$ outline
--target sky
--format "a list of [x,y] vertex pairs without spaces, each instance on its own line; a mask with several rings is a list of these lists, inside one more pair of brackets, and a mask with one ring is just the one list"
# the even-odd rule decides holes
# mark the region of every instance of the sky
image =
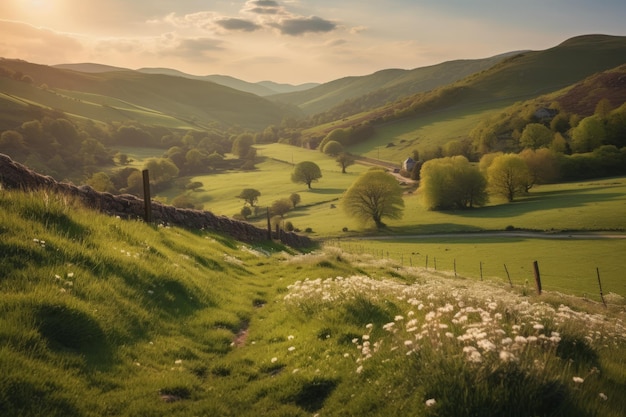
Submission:
[[373,0],[249,0],[245,1],[159,0],[0,0],[0,57],[15,58],[46,65],[89,62],[134,69],[145,67],[166,67],[196,75],[229,75],[249,82],[270,81],[294,84],[310,82],[322,83],[349,76],[360,76],[391,68],[412,69],[457,59],[480,59],[511,51],[548,49],[574,36],[592,34],[626,35],[626,1],[622,0]]

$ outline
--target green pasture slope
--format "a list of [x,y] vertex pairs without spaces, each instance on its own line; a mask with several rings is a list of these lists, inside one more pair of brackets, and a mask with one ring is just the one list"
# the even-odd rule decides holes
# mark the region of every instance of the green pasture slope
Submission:
[[99,417],[104,416],[233,416],[399,416],[408,414],[421,417],[438,415],[620,417],[626,412],[626,328],[623,322],[625,299],[614,296],[608,308],[573,297],[547,292],[541,296],[496,282],[455,278],[449,273],[402,266],[397,262],[329,247],[305,254],[272,244],[248,245],[217,234],[148,225],[96,213],[65,197],[49,193],[0,190],[0,405],[1,416]]

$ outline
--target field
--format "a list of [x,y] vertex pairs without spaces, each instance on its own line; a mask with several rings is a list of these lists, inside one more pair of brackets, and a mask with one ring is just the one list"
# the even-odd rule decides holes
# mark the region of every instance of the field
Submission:
[[[477,279],[482,275],[486,279],[508,283],[505,265],[515,286],[534,289],[533,262],[538,260],[544,288],[599,300],[598,270],[606,293],[614,293],[626,297],[626,282],[623,278],[626,262],[620,253],[626,253],[626,239],[571,239],[568,234],[579,232],[596,232],[602,234],[623,233],[626,228],[626,218],[622,215],[626,206],[626,178],[616,178],[570,183],[535,186],[529,196],[510,204],[496,199],[488,206],[476,210],[446,212],[428,211],[421,207],[418,194],[406,194],[404,215],[401,220],[388,222],[389,228],[383,232],[356,224],[342,211],[340,200],[343,192],[367,166],[355,165],[348,168],[349,174],[341,174],[333,160],[317,151],[310,151],[285,145],[274,144],[259,146],[259,154],[268,158],[253,172],[236,172],[192,178],[205,186],[193,195],[203,201],[207,210],[231,216],[239,212],[243,202],[235,197],[244,187],[257,188],[262,192],[258,205],[263,208],[275,200],[296,192],[303,198],[300,207],[288,213],[284,218],[301,230],[311,228],[313,238],[338,242],[341,248],[349,252],[370,254],[382,258],[389,257],[404,264],[425,267],[428,258],[429,268],[450,271],[456,267],[458,274]],[[293,184],[290,180],[292,165],[302,160],[310,160],[319,164],[323,172],[323,178],[308,191],[304,185]],[[565,238],[556,240],[530,236],[486,236],[483,232],[502,231],[507,229],[547,232],[550,237],[559,232],[565,232]],[[265,228],[264,210],[256,224]],[[136,158],[149,156],[126,149]],[[173,189],[166,197],[172,198],[175,194]]]

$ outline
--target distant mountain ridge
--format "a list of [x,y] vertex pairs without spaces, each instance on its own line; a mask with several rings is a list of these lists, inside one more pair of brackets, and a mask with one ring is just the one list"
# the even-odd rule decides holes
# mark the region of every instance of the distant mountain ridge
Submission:
[[451,108],[462,110],[479,105],[483,108],[501,108],[518,101],[529,100],[570,86],[598,73],[626,64],[626,36],[596,35],[583,35],[568,39],[554,47],[538,51],[517,51],[477,60],[457,60],[411,70],[385,69],[369,75],[346,77],[300,91],[260,96],[271,90],[294,88],[269,81],[252,84],[258,93],[242,91],[240,80],[226,76],[191,76],[176,70],[163,68],[146,68],[135,70],[99,64],[65,64],[52,67],[19,60],[0,59],[0,68],[30,76],[31,84],[18,81],[13,77],[0,77],[0,102],[6,119],[11,123],[19,117],[10,115],[34,106],[60,110],[68,114],[105,121],[135,120],[148,124],[186,129],[215,126],[221,128],[235,127],[260,131],[271,125],[279,125],[286,119],[302,119],[303,115],[316,116],[305,122],[308,129],[315,124],[321,125],[320,130],[303,133],[303,137],[323,135],[326,129],[361,125],[376,121],[392,122],[401,118],[417,118],[424,114]]
[[277,94],[303,91],[319,85],[318,83],[308,83],[297,85],[268,81],[264,81],[253,83],[245,81],[226,75],[214,75],[198,76],[185,73],[175,69],[155,67],[157,68],[141,68],[136,70],[93,63],[79,63],[75,64],[63,64],[55,65],[52,67],[90,73],[96,73],[116,71],[136,71],[148,74],[160,74],[211,82],[238,90],[251,93],[262,97]]
[[44,108],[60,110],[68,114],[106,122],[136,120],[145,123],[185,129],[195,128],[206,129],[213,125],[224,129],[234,126],[252,130],[263,129],[269,125],[279,124],[285,116],[296,112],[283,105],[277,105],[259,96],[211,82],[160,74],[147,74],[137,71],[91,64],[82,67],[82,71],[35,64],[20,60],[0,59],[0,67],[15,73],[26,74],[33,80],[32,84],[18,81],[10,77],[0,77],[0,100],[0,105],[4,101],[11,112],[28,112],[28,106],[36,104]]

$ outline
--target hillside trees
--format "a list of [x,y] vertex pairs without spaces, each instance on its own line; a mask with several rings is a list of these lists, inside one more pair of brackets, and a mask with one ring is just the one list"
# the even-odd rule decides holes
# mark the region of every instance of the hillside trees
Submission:
[[323,153],[330,156],[336,156],[341,153],[343,152],[343,145],[340,143],[336,141],[329,141],[324,145],[323,149]]
[[524,129],[519,140],[521,146],[525,148],[536,149],[549,146],[553,139],[553,135],[552,131],[541,123],[529,123]]
[[336,128],[328,133],[320,143],[318,149],[323,152],[325,152],[325,146],[330,142],[337,142],[341,145],[345,144],[350,133],[349,129],[343,128]]
[[485,178],[478,168],[470,164],[467,158],[463,156],[456,156],[430,160],[424,163],[421,169],[421,178],[419,190],[422,197],[422,202],[427,209],[432,210],[465,209],[485,205],[489,199],[486,191],[487,183]]
[[240,159],[247,159],[249,156],[253,147],[254,142],[254,138],[251,134],[247,133],[242,133],[235,138],[233,142],[231,152],[235,155]]
[[374,168],[364,173],[349,187],[344,196],[342,202],[343,209],[347,215],[354,218],[363,224],[372,220],[378,229],[384,227],[383,218],[398,219],[402,217],[404,205],[404,201],[402,197],[403,191],[395,178],[391,175],[383,170],[378,168]]
[[309,189],[312,189],[311,184],[318,181],[322,176],[321,170],[318,165],[313,162],[309,161],[304,161],[295,165],[294,169],[292,173],[291,178],[292,182],[297,183],[302,183],[306,184]]
[[572,138],[571,143],[572,151],[578,153],[590,152],[602,145],[606,134],[605,126],[602,120],[596,116],[591,116],[583,119],[572,131],[571,136]]
[[175,164],[170,160],[166,158],[149,158],[144,165],[144,169],[149,170],[150,182],[157,189],[164,186],[179,175],[179,170]]
[[529,169],[530,181],[530,185],[539,184],[545,184],[555,182],[560,177],[560,156],[552,150],[545,148],[535,150],[531,149],[525,149],[519,154],[524,160]]

